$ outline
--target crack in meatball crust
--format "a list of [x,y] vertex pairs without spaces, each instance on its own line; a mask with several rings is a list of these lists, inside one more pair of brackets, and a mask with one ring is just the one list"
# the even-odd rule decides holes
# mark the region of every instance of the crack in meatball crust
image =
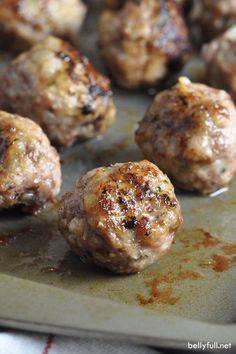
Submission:
[[167,174],[177,187],[190,191],[194,191],[205,194],[212,192],[228,184],[235,175],[236,167],[236,109],[229,95],[224,91],[211,88],[205,85],[192,83],[186,78],[181,78],[177,84],[170,89],[164,91],[157,95],[140,124],[136,134],[136,141],[146,157],[158,165]]
[[61,184],[61,173],[59,157],[55,149],[50,144],[49,140],[38,125],[32,121],[26,118],[0,111],[0,209],[8,208],[19,204],[26,212],[35,212],[48,201],[52,200],[59,193]]
[[162,173],[156,166],[147,161],[116,164],[109,167],[103,167],[92,170],[78,180],[75,190],[66,194],[62,199],[59,211],[59,226],[62,233],[71,247],[85,262],[92,263],[110,270],[116,273],[134,273],[140,271],[157,260],[168,251],[171,246],[175,232],[182,223],[182,218],[179,203],[174,193],[174,189],[167,176]]
[[131,89],[142,87],[147,87],[155,85],[165,78],[170,73],[177,70],[178,71],[189,56],[190,50],[190,44],[188,38],[188,31],[181,14],[179,7],[174,2],[167,0],[141,0],[137,1],[127,1],[120,11],[104,10],[101,15],[99,22],[99,45],[102,56],[109,70],[116,81],[120,86]]
[[24,51],[45,38],[49,35],[55,35],[68,40],[75,42],[80,28],[83,22],[86,12],[86,6],[79,0],[4,0],[0,0],[0,47],[18,52]]
[[0,85],[0,108],[6,111],[22,115],[30,118],[39,124],[47,134],[52,143],[58,146],[66,147],[70,146],[77,140],[81,140],[88,139],[103,133],[114,122],[116,110],[111,97],[112,93],[110,87],[110,82],[91,65],[89,61],[66,42],[54,37],[50,37],[34,47],[29,51],[22,54],[9,65],[1,76]]

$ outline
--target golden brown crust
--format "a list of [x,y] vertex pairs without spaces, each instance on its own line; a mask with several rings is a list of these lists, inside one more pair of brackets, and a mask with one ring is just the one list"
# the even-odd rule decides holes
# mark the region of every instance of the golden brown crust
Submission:
[[26,211],[34,211],[44,205],[48,200],[52,200],[60,190],[61,182],[61,174],[59,157],[56,151],[50,144],[47,138],[40,128],[31,120],[0,111],[0,209],[7,208],[17,205],[24,206]]
[[61,231],[74,251],[87,262],[91,262],[119,273],[134,273],[141,270],[152,263],[169,250],[175,233],[182,222],[180,207],[174,193],[173,187],[166,176],[154,165],[147,161],[118,164],[108,167],[102,167],[91,171],[78,180],[75,191],[64,195],[59,212],[59,223]]
[[39,0],[35,1],[27,0],[1,0],[0,11],[0,47],[12,50],[18,52],[26,50],[43,39],[52,34],[71,41],[75,41],[85,16],[86,8],[81,0]]
[[100,17],[99,26],[99,44],[102,55],[110,71],[119,85],[129,88],[135,88],[145,86],[153,86],[167,75],[170,69],[176,67],[180,68],[183,63],[189,55],[190,47],[188,39],[188,32],[177,5],[171,1],[157,0],[143,0],[139,1],[127,1],[120,11],[104,10]]
[[50,37],[34,47],[29,51],[22,54],[10,64],[3,74],[0,81],[0,107],[5,110],[10,112],[17,113],[30,118],[37,122],[47,134],[52,142],[56,145],[66,147],[72,145],[77,139],[88,139],[104,132],[114,121],[116,111],[112,100],[109,80],[101,74],[89,63],[88,59],[79,54],[73,47],[66,42],[53,37]]
[[154,101],[148,110],[136,133],[136,141],[143,151],[145,156],[160,166],[168,175],[178,187],[191,191],[196,191],[202,193],[209,193],[219,188],[228,184],[235,174],[236,168],[236,110],[234,105],[229,96],[226,92],[214,89],[201,84],[194,84],[185,78],[181,78],[178,84],[168,90],[162,92],[155,97]]

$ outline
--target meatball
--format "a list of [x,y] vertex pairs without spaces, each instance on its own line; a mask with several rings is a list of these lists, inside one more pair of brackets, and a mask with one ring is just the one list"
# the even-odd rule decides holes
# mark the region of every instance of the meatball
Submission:
[[209,44],[204,46],[203,51],[203,56],[205,60],[207,68],[207,72],[209,84],[215,87],[223,89],[230,93],[234,101],[236,102],[236,26],[234,26],[224,34],[218,38],[214,40]]
[[80,54],[65,41],[53,37],[49,37],[35,46],[27,52],[23,53],[8,66],[0,79],[0,108],[3,110],[29,117],[38,123],[46,133],[53,144],[65,147],[71,146],[77,140],[82,140],[91,138],[102,133],[113,123],[115,114],[115,108],[111,97],[111,93],[109,81],[94,69],[87,59]]
[[157,260],[168,251],[171,246],[175,232],[182,223],[182,218],[179,203],[175,196],[174,189],[167,176],[162,173],[158,167],[147,161],[122,163],[95,169],[80,178],[77,182],[75,190],[64,195],[59,210],[59,226],[62,233],[73,250],[87,263],[93,263],[117,273],[134,273],[140,271]]
[[191,83],[187,78],[180,78],[178,83],[173,87],[158,94],[148,110],[136,133],[136,141],[142,150],[145,156],[157,164],[167,174],[177,187],[189,191],[193,191],[204,194],[210,193],[228,184],[235,174],[236,168],[236,108],[230,97],[226,92],[208,87],[202,84]]
[[8,208],[14,206],[20,206],[26,211],[31,212],[35,212],[48,201],[52,200],[59,193],[61,184],[61,173],[59,157],[55,149],[50,144],[49,140],[38,125],[32,121],[26,118],[0,111],[0,209]]
[[35,1],[29,0],[1,0],[0,13],[0,47],[9,49],[17,52],[26,50],[38,42],[42,40],[51,34],[73,41],[75,40],[86,13],[86,6],[79,0],[39,0]]
[[222,33],[226,30],[232,25],[236,23],[236,0],[194,0],[191,12],[190,13],[190,24],[193,28],[195,36],[199,41],[207,42]]
[[140,0],[126,2],[122,9],[113,11],[108,9],[102,12],[99,22],[99,45],[102,56],[109,70],[118,84],[123,87],[131,89],[143,87],[152,87],[167,77],[168,74],[174,71],[178,71],[189,56],[190,48],[188,37],[188,32],[178,6],[174,2],[167,0]]

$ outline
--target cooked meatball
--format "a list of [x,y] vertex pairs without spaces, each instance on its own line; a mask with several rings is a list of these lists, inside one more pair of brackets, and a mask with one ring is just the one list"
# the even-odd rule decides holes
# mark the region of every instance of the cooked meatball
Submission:
[[26,50],[49,35],[53,34],[66,39],[73,41],[75,40],[86,13],[86,6],[79,0],[39,0],[35,1],[29,0],[0,0],[0,47],[10,49],[17,52]]
[[127,1],[121,10],[104,10],[101,15],[99,22],[99,45],[102,55],[109,70],[118,84],[129,89],[154,86],[167,76],[171,72],[179,70],[189,55],[190,48],[187,29],[178,7],[174,2],[167,0],[141,0],[137,1]]
[[73,250],[87,263],[93,263],[117,273],[134,273],[140,271],[157,260],[168,251],[171,246],[175,232],[182,223],[182,218],[179,204],[174,193],[174,189],[167,176],[162,173],[159,168],[147,161],[122,163],[107,167],[103,167],[92,170],[78,180],[74,191],[68,193],[63,197],[59,211],[59,226],[62,233]]
[[178,83],[173,87],[158,94],[148,110],[136,133],[136,142],[141,148],[145,156],[157,164],[167,174],[177,187],[189,191],[194,191],[205,194],[212,192],[228,184],[235,174],[236,168],[236,110],[234,104],[226,92],[211,88],[205,85],[193,83],[186,78],[180,78]]
[[234,26],[224,34],[214,40],[209,44],[204,46],[203,51],[203,56],[205,60],[207,67],[207,72],[209,84],[215,87],[223,89],[230,93],[236,103],[236,26]]
[[0,111],[0,209],[3,209],[18,205],[28,212],[35,212],[48,201],[52,200],[59,192],[61,184],[61,174],[59,157],[56,151],[50,144],[49,140],[38,125],[32,121],[26,118]]
[[29,117],[38,123],[43,129],[54,145],[67,147],[71,145],[78,139],[87,139],[103,133],[107,127],[113,123],[115,114],[115,108],[111,98],[111,92],[109,82],[106,78],[96,71],[86,58],[81,55],[72,47],[68,43],[53,37],[49,37],[34,47],[29,51],[22,54],[11,63],[6,69],[0,79],[0,108],[7,111]]
[[191,12],[190,13],[190,24],[194,28],[195,36],[199,39],[204,42],[206,42],[212,39],[226,30],[232,25],[236,23],[236,0],[194,0]]

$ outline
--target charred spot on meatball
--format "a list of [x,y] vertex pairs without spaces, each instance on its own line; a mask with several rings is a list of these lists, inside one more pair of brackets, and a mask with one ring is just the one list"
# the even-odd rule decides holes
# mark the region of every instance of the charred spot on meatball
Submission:
[[66,42],[57,38],[49,37],[15,59],[6,69],[1,76],[0,85],[0,108],[24,116],[29,117],[40,125],[48,136],[52,143],[58,147],[68,147],[74,144],[78,140],[82,140],[89,139],[104,133],[109,126],[114,122],[116,111],[111,95],[110,81],[97,71],[90,63],[87,58],[83,56],[70,45]]
[[[146,157],[158,165],[170,178],[176,186],[184,190],[206,194],[210,193],[228,184],[235,175],[236,169],[236,108],[229,95],[224,91],[212,88],[202,84],[192,83],[188,78],[180,78],[178,83],[173,87],[158,94],[151,105],[136,132],[136,141]],[[168,195],[166,200],[168,204]]]
[[171,246],[175,233],[182,222],[182,218],[179,203],[175,196],[174,189],[167,176],[162,173],[155,165],[147,161],[122,163],[95,169],[83,176],[77,181],[75,189],[62,198],[58,219],[60,230],[70,246],[85,262],[92,263],[117,273],[126,274],[138,272],[153,263],[166,253]]
[[16,206],[27,212],[37,212],[47,201],[51,201],[59,193],[61,184],[61,173],[59,157],[56,151],[50,144],[48,139],[39,126],[31,120],[15,115],[0,111],[0,209],[5,209]]
[[28,49],[35,44],[46,38],[49,35],[54,35],[70,41],[75,42],[77,38],[79,30],[83,22],[86,12],[86,7],[81,0],[39,0],[35,1],[21,0],[2,0],[0,8],[0,45],[1,49],[7,49],[17,52],[21,52]]
[[89,103],[85,104],[82,106],[82,113],[86,115],[89,114],[91,114],[93,111],[92,105]]
[[128,220],[124,220],[123,222],[123,226],[124,225],[126,229],[134,229],[138,223],[137,219],[135,218],[137,217],[133,217]]
[[99,45],[102,56],[111,74],[116,82],[121,86],[130,89],[134,89],[142,87],[152,87],[158,84],[168,77],[172,70],[181,68],[188,58],[191,51],[188,36],[188,31],[178,6],[173,1],[167,0],[143,0],[137,1],[132,0],[125,1],[123,6],[119,10],[105,9],[100,16],[99,25]]

